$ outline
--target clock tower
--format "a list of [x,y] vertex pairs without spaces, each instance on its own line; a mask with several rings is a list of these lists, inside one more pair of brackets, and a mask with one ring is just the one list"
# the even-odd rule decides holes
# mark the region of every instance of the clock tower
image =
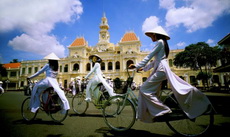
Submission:
[[105,14],[104,12],[102,19],[101,17],[101,22],[99,28],[100,26],[99,36],[99,40],[97,45],[98,49],[97,47],[98,51],[102,52],[105,51],[106,51],[107,47],[108,48],[110,37],[110,35],[108,31],[109,27],[107,19],[105,15]]

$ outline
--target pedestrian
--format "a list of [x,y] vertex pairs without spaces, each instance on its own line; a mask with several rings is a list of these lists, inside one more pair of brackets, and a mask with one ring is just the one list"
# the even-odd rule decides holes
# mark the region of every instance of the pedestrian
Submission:
[[76,93],[75,80],[75,78],[71,78],[69,85],[69,88],[72,93],[72,95],[75,95]]
[[57,83],[58,67],[59,69],[58,62],[59,58],[53,53],[50,54],[43,58],[46,59],[48,59],[48,63],[44,66],[37,72],[28,78],[28,79],[32,79],[44,72],[46,73],[46,78],[43,79],[36,83],[35,84],[32,91],[31,98],[30,106],[31,108],[31,112],[35,113],[39,108],[40,106],[40,94],[45,90],[50,87],[53,87],[55,92],[57,92],[58,95],[62,101],[64,110],[66,110],[70,109],[69,103],[65,95],[63,90],[61,90],[58,81]]
[[3,82],[1,80],[0,82],[0,94],[3,94],[4,92],[4,90],[2,86]]
[[80,76],[77,76],[75,79],[75,87],[76,93],[72,95],[75,95],[77,92],[77,94],[81,92],[82,92],[82,90],[81,86],[82,82]]
[[88,79],[87,81],[83,75],[81,82],[81,90],[83,93],[86,88],[88,83]]
[[[107,83],[105,78],[103,78],[103,74],[101,70],[101,67],[100,62],[101,64],[102,60],[99,56],[95,54],[96,55],[93,55],[89,56],[90,63],[91,62],[92,62],[94,67],[91,70],[85,77],[85,79],[88,79],[94,72],[94,77],[91,79],[89,81],[86,88],[86,99],[84,99],[88,102],[92,101],[91,100],[91,95],[92,93],[99,83],[102,83],[107,91],[108,91],[109,95],[112,96],[117,95],[114,92],[112,87],[110,87],[108,83]],[[98,93],[94,93],[94,95],[98,95]],[[94,91],[96,92],[100,91],[98,90],[99,91]]]
[[[164,104],[159,98],[159,96],[161,89],[162,81],[167,79],[177,100],[185,113],[188,117],[192,119],[204,113],[208,109],[211,104],[207,97],[200,91],[196,88],[190,85],[190,84],[183,80],[172,72],[167,62],[167,58],[169,54],[169,48],[167,40],[171,39],[164,29],[160,26],[159,26],[149,31],[145,32],[146,35],[151,38],[153,42],[156,42],[156,44],[152,51],[141,61],[139,63],[130,65],[129,68],[135,68],[140,71],[141,70],[147,71],[151,69],[152,72],[145,82],[141,85],[139,94],[138,99],[138,114],[137,118],[144,122],[149,123],[154,122],[158,117],[162,117],[172,112],[169,107]],[[154,58],[153,62],[151,60]]]
[[61,81],[59,82],[59,86],[63,91],[64,89],[64,88]]

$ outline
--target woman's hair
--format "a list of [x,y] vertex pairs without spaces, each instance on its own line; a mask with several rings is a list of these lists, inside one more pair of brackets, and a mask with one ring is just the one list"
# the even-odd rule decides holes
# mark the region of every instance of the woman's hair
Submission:
[[164,41],[165,45],[164,48],[165,46],[165,50],[166,58],[168,58],[169,52],[170,51],[166,37],[166,36],[160,34],[156,34],[156,37],[158,40],[161,39]]
[[97,61],[99,63],[103,62],[102,61],[101,59],[97,57],[97,58],[96,62],[93,62],[92,61],[93,65],[94,66]]
[[58,66],[58,60],[49,60],[49,64],[51,69],[55,71],[59,71],[58,70],[59,66],[58,68],[59,64]]
[[95,62],[101,63],[102,62],[101,58],[98,58],[97,56],[97,61]]

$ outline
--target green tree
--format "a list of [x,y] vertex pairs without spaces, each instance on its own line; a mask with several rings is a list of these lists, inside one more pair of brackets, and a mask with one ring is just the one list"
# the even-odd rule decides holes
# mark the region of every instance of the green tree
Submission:
[[0,64],[0,76],[4,76],[2,77],[7,76],[7,72],[5,68],[4,69],[3,64]]
[[216,67],[217,63],[217,60],[220,59],[220,50],[217,46],[213,47],[210,47],[207,43],[203,42],[198,42],[198,43],[187,46],[184,51],[177,54],[174,59],[174,62],[173,62],[175,66],[180,67],[189,68],[193,70],[199,70],[201,73],[198,78],[206,82],[207,84],[208,87],[208,78],[210,78],[210,73],[211,67]]
[[9,62],[11,63],[18,63],[19,62],[18,59],[13,59],[13,60]]

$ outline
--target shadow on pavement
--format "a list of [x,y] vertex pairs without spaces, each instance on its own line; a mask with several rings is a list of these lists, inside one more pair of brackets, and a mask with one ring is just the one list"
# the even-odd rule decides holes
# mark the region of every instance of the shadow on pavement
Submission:
[[98,129],[94,132],[103,134],[104,137],[178,137],[175,135],[169,135],[171,136],[165,135],[155,134],[148,131],[143,130],[139,130],[131,129],[127,131],[123,132],[119,132],[115,131],[112,130],[107,127],[103,127],[99,129]]
[[78,117],[76,116],[81,117],[103,117],[103,115],[101,114],[81,114],[83,115],[75,114],[69,114],[70,117]]
[[31,121],[26,121],[22,119],[20,120],[13,121],[13,124],[24,124],[28,125],[35,124],[39,124],[54,125],[63,125],[65,124],[55,122],[53,121],[44,121],[41,119],[35,118],[37,119],[35,119]]

